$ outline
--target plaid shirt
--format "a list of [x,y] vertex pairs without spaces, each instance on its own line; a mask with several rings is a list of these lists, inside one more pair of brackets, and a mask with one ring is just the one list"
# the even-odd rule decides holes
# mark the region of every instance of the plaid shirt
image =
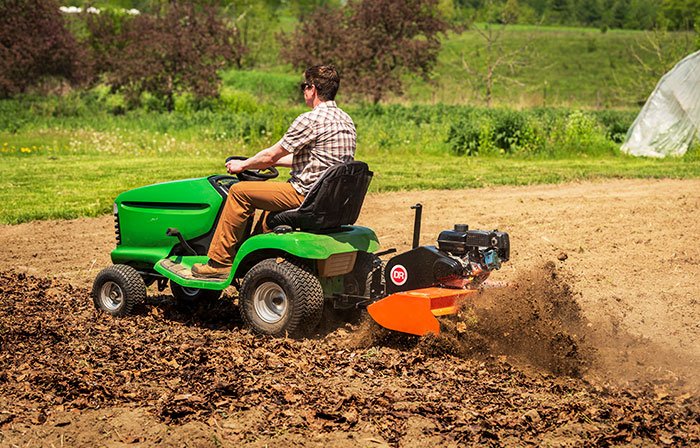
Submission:
[[286,150],[294,154],[289,181],[298,193],[306,195],[315,181],[319,178],[323,171],[331,166],[352,161],[354,157],[356,142],[356,130],[351,117],[339,108],[334,101],[327,101],[317,105],[313,110],[297,117],[279,143]]

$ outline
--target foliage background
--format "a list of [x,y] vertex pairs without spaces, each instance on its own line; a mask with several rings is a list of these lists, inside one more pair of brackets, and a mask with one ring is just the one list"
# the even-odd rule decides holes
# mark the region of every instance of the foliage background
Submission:
[[[355,120],[358,130],[358,158],[368,161],[375,172],[372,191],[433,188],[459,189],[480,186],[597,179],[607,177],[699,177],[700,163],[697,145],[681,159],[650,160],[627,157],[619,152],[619,144],[660,75],[698,45],[696,30],[672,31],[670,25],[650,31],[532,25],[499,25],[499,15],[487,18],[498,31],[505,51],[529,40],[533,50],[522,55],[522,64],[508,68],[506,74],[518,83],[495,83],[493,108],[483,107],[483,79],[467,74],[462,63],[466,57],[477,70],[484,67],[484,46],[474,29],[458,28],[459,24],[480,27],[487,25],[471,22],[484,11],[461,2],[440,0],[436,6],[456,30],[440,36],[440,50],[429,78],[402,73],[403,94],[389,93],[378,103],[347,95],[342,84],[338,102]],[[212,96],[203,96],[186,87],[173,92],[170,105],[162,92],[142,90],[134,102],[127,91],[113,87],[100,76],[82,87],[68,74],[48,71],[23,88],[25,93],[8,92],[0,102],[0,223],[15,223],[35,219],[94,216],[110,212],[113,198],[122,191],[150,183],[222,172],[222,159],[231,154],[250,155],[279,139],[295,116],[306,110],[296,85],[301,80],[299,70],[279,61],[280,33],[292,33],[299,22],[296,17],[318,6],[338,7],[340,2],[314,1],[213,1],[226,25],[246,49],[232,65],[216,72],[221,81]],[[166,10],[168,1],[124,1],[95,2],[117,17],[130,7],[155,14]],[[88,32],[76,15],[59,16],[63,28],[79,39]],[[9,43],[7,31],[0,29],[0,43]],[[73,1],[66,6],[87,6],[87,2]],[[0,7],[11,5],[11,0],[0,0]],[[54,68],[50,61],[41,67]]]

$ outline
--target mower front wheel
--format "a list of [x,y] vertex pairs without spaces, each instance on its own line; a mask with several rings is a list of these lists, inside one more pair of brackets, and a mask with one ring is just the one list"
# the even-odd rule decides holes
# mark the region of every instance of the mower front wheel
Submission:
[[246,326],[260,334],[297,337],[310,333],[318,324],[321,318],[324,302],[322,287],[318,279],[309,268],[301,263],[281,258],[270,258],[257,263],[244,277],[239,296],[239,305],[242,318]]
[[178,284],[171,280],[170,283],[170,287],[173,297],[180,303],[190,305],[213,302],[217,300],[221,295],[223,291],[219,290],[215,290],[196,288],[185,287]]
[[97,276],[93,284],[92,295],[94,304],[97,309],[111,315],[120,317],[129,315],[133,313],[135,309],[143,303],[146,297],[146,286],[142,277],[133,267],[126,265],[112,265],[102,270]]

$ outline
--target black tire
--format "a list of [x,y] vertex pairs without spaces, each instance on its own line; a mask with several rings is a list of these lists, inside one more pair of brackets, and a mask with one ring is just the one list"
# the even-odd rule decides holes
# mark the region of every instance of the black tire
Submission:
[[131,315],[144,301],[146,297],[146,286],[142,277],[133,267],[126,265],[112,265],[102,270],[97,276],[93,284],[92,295],[94,304],[97,309],[113,316],[121,317]]
[[280,258],[270,258],[257,263],[244,277],[239,296],[239,306],[244,325],[257,333],[281,337],[285,336],[298,337],[311,333],[317,326],[321,318],[324,304],[323,292],[320,282],[308,267],[300,263]]
[[170,280],[170,287],[173,297],[180,303],[188,305],[194,305],[215,302],[222,294],[223,290],[216,290],[184,287]]

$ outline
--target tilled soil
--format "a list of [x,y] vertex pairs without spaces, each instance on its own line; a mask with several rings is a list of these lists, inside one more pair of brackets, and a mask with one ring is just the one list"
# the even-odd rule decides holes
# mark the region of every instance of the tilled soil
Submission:
[[628,446],[695,445],[700,443],[700,406],[696,373],[700,356],[697,280],[700,270],[700,181],[628,180],[595,183],[369,195],[359,223],[374,228],[385,247],[409,248],[413,220],[409,205],[424,203],[423,244],[433,244],[438,232],[462,221],[474,228],[497,228],[510,233],[513,259],[491,278],[511,282],[511,287],[488,290],[462,307],[457,317],[443,321],[441,336],[421,338],[388,332],[365,320],[349,323],[329,318],[315,337],[303,340],[273,339],[251,335],[242,328],[231,290],[217,303],[193,309],[177,305],[169,295],[150,288],[147,304],[132,318],[114,319],[96,312],[89,296],[89,284],[100,269],[108,265],[113,239],[112,217],[0,226],[0,446],[453,446],[476,445],[511,446]]

